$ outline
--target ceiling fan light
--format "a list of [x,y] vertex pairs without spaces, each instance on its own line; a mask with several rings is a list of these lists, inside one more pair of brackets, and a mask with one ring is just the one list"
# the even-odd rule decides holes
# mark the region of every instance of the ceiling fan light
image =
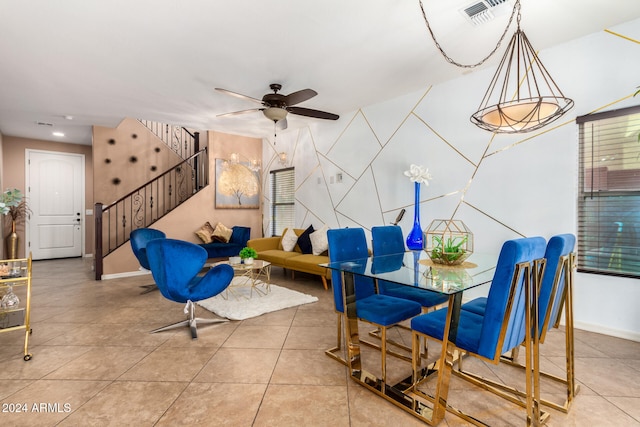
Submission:
[[263,114],[268,118],[273,121],[276,122],[283,119],[287,116],[287,110],[277,107],[270,107],[263,110]]
[[286,152],[282,152],[278,154],[279,163],[283,166],[285,166],[287,165],[288,157]]

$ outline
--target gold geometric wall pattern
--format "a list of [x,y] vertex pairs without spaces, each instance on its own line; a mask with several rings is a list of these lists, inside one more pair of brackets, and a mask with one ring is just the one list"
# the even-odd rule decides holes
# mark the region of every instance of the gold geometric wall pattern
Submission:
[[[383,219],[382,210],[379,203],[378,193],[373,175],[371,169],[367,168],[361,176],[350,188],[348,192],[335,208],[336,211],[344,216],[349,218],[356,223],[368,228],[365,224],[374,224],[379,225],[383,223]],[[368,197],[362,197],[362,195],[368,195]]]
[[352,121],[326,155],[329,159],[337,165],[353,178],[357,179],[370,164],[380,150],[381,146],[376,136],[365,120],[364,115],[360,112]]
[[[390,221],[403,208],[409,210],[401,224],[406,235],[410,228],[413,215],[413,188],[402,173],[412,163],[427,166],[434,177],[429,186],[421,186],[421,220],[424,226],[435,217],[467,216],[482,229],[491,229],[493,234],[509,237],[565,230],[574,226],[573,199],[575,169],[571,159],[575,159],[575,127],[572,118],[534,134],[495,136],[472,125],[469,118],[493,73],[491,68],[477,70],[462,78],[442,83],[343,115],[343,119],[329,124],[319,123],[310,127],[317,163],[312,166],[305,162],[303,176],[307,179],[313,169],[314,183],[306,183],[298,192],[306,207],[313,205],[309,201],[314,192],[322,199],[321,213],[314,216],[328,222],[337,221],[337,226],[358,225],[366,229]],[[603,93],[610,92],[621,82],[613,82],[605,89],[598,85],[599,73],[581,72],[579,82],[575,77],[575,67],[584,70],[594,70],[591,56],[577,56],[580,61],[567,68],[563,62],[566,54],[543,52],[543,58],[567,93],[585,93],[570,86],[579,84]],[[597,47],[598,64],[616,63],[617,54],[607,47],[587,42],[590,48]],[[531,206],[530,194],[546,191],[556,212],[545,207]],[[559,164],[550,176],[560,181],[561,185],[547,183],[549,176],[539,175],[557,160]],[[588,105],[580,96],[576,96],[577,106]],[[560,216],[561,220],[556,225],[547,218]],[[563,50],[580,51],[581,40],[576,46]],[[338,174],[342,174],[342,184],[335,183]],[[316,168],[321,169],[319,185]],[[595,105],[604,105],[600,99]],[[629,75],[630,70],[620,70]],[[297,220],[306,221],[301,215]]]
[[[433,219],[456,215],[474,232],[476,252],[497,252],[504,241],[513,238],[538,235],[548,238],[557,233],[577,233],[578,138],[575,117],[599,110],[608,110],[638,105],[640,98],[632,96],[638,85],[639,56],[640,20],[617,26],[612,30],[632,40],[604,32],[590,35],[541,52],[541,59],[563,91],[574,99],[575,105],[563,122],[535,134],[493,136],[470,123],[469,116],[477,107],[495,70],[488,66],[457,79],[428,87],[427,80],[424,89],[341,115],[342,119],[329,123],[319,122],[310,126],[314,148],[317,152],[313,166],[306,162],[292,164],[306,176],[320,167],[322,183],[299,188],[297,194],[306,201],[322,186],[328,188],[329,198],[320,215],[303,208],[296,220],[296,226],[320,225],[314,221],[336,221],[330,227],[363,227],[365,232],[373,226],[391,223],[403,206],[407,211],[400,224],[406,237],[413,224],[413,189],[406,178],[398,173],[407,169],[410,159],[430,168],[434,178],[428,187],[422,187],[421,220],[423,228]],[[578,273],[581,287],[575,302],[577,319],[588,329],[602,326],[602,332],[629,329],[636,319],[637,285],[620,278],[606,277],[606,284],[612,284],[624,294],[602,295],[602,277]],[[366,162],[358,163],[357,171],[351,172],[348,158],[334,155],[331,148],[339,142],[346,142],[345,136],[358,134],[350,127],[356,119],[368,127],[380,146],[373,154],[366,151],[374,146],[365,142]],[[412,144],[424,144],[420,157],[406,157]],[[347,174],[342,188],[329,180],[341,171]],[[349,138],[350,150],[360,150],[359,138]],[[375,211],[371,218],[361,216],[364,209]],[[362,178],[375,185],[357,185]],[[637,338],[639,331],[635,328],[630,333]],[[448,178],[455,174],[459,176],[450,183]],[[371,175],[360,173],[370,167]]]

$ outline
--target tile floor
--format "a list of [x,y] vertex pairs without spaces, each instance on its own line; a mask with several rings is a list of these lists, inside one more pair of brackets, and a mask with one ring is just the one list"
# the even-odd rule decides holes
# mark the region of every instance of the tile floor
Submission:
[[[31,362],[22,361],[23,331],[0,334],[0,426],[159,426],[192,425],[215,426],[419,426],[425,424],[349,380],[346,368],[325,355],[324,350],[334,345],[336,329],[331,292],[324,291],[319,280],[298,274],[294,282],[274,267],[272,282],[317,296],[318,302],[239,322],[235,321],[199,329],[199,340],[192,341],[187,329],[151,334],[149,330],[182,319],[182,305],[165,300],[158,292],[141,295],[139,286],[153,281],[149,275],[102,281],[93,281],[88,259],[34,261],[32,317]],[[640,426],[640,343],[576,330],[576,376],[581,388],[569,415],[551,410],[547,426]],[[497,426],[525,425],[525,414],[522,409],[453,376],[449,403]],[[564,366],[563,334],[556,330],[543,346],[542,367],[552,371]],[[514,380],[517,370],[507,366],[496,366],[469,359],[469,366],[502,381]],[[389,376],[403,376],[410,371],[407,363],[390,360]],[[467,424],[449,413],[441,425],[458,426]],[[378,355],[363,349],[363,360],[374,364]],[[213,315],[198,307],[198,315],[204,317]],[[562,392],[545,388],[552,395]]]

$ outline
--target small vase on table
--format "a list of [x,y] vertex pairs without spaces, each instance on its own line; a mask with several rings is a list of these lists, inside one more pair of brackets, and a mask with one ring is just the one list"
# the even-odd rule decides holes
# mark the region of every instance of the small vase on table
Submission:
[[420,219],[420,183],[416,182],[414,183],[415,189],[414,221],[413,227],[407,237],[406,242],[407,248],[411,250],[423,250],[423,232],[421,228]]
[[410,181],[414,183],[414,193],[415,197],[414,206],[414,223],[412,229],[408,235],[406,241],[407,248],[414,251],[422,250],[424,246],[423,232],[420,223],[420,187],[423,182],[426,186],[429,184],[428,180],[432,179],[431,175],[426,167],[411,164],[410,169],[404,172],[404,175],[410,178]]

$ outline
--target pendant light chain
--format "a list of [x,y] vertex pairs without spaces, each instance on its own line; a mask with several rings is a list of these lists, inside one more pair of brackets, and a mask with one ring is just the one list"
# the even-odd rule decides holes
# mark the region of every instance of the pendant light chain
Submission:
[[277,121],[274,121],[274,146],[276,145],[277,135]]
[[517,25],[520,26],[520,0],[516,0],[513,10],[506,27],[502,35],[494,49],[482,60],[474,64],[462,64],[456,61],[448,55],[437,41],[426,15],[422,1],[423,0],[419,0],[419,4],[428,30],[436,46],[445,59],[450,63],[461,68],[474,68],[480,66],[490,58],[500,47],[505,38],[506,35],[517,12]]

